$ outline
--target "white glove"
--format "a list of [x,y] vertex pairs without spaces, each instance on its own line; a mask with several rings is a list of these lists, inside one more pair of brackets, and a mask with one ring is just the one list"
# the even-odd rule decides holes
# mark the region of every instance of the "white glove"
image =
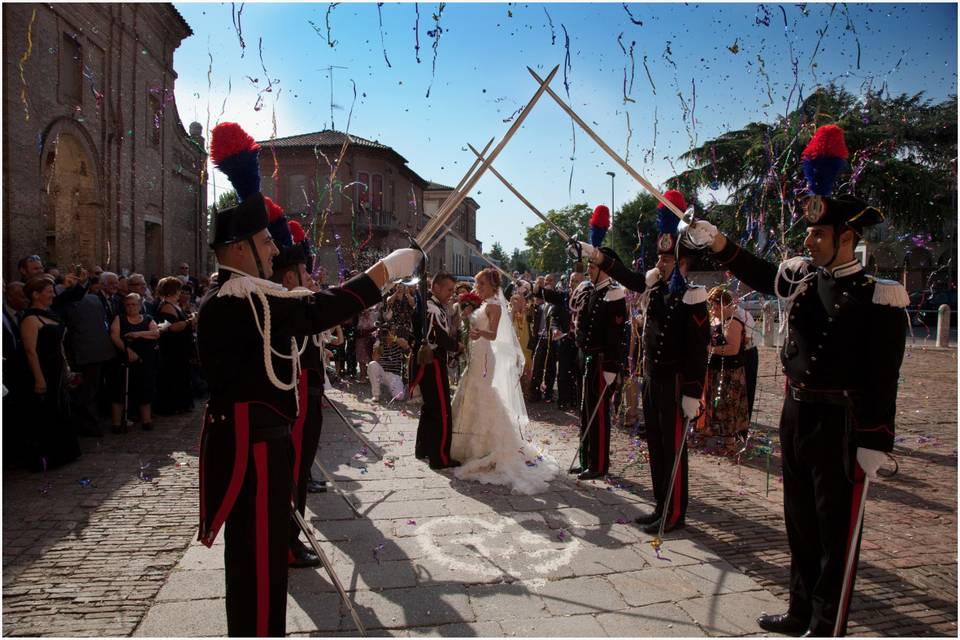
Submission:
[[604,371],[603,374],[605,385],[608,386],[612,385],[616,381],[617,374],[613,372]]
[[411,248],[402,248],[394,251],[382,259],[382,261],[388,273],[388,280],[394,280],[407,277],[413,274],[423,256],[421,252]]
[[568,253],[573,260],[578,260],[582,257],[591,260],[599,256],[597,249],[588,243],[572,239],[567,243]]
[[716,226],[709,222],[704,220],[692,221],[692,210],[688,209],[687,213],[678,225],[678,234],[682,243],[688,247],[696,249],[710,246],[719,232]]
[[856,454],[857,463],[863,470],[867,478],[872,481],[877,480],[878,476],[877,472],[881,467],[887,458],[887,454],[883,452],[858,446]]
[[661,273],[658,268],[655,267],[647,271],[645,278],[646,286],[651,287],[661,280]]
[[699,399],[686,396],[682,396],[681,405],[683,415],[686,419],[691,420],[695,418],[699,414],[700,410],[701,404]]

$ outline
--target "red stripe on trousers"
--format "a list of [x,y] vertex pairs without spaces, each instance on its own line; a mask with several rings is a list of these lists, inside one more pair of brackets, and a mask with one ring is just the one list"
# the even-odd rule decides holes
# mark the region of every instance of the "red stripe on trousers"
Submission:
[[[857,540],[853,539],[859,514],[860,504],[864,498],[863,493],[865,474],[859,464],[856,464],[854,474],[854,486],[847,540],[845,545],[844,564],[844,568],[846,571],[846,559],[849,555],[851,547],[857,544]],[[847,615],[852,598],[852,590],[851,588],[844,602],[839,603],[837,615],[842,621],[845,627]],[[856,574],[856,562],[852,570]]]
[[445,452],[445,448],[448,437],[448,419],[446,407],[445,394],[442,382],[440,364],[438,359],[434,359],[435,376],[441,413],[441,432],[440,453],[441,464],[445,465],[449,465],[449,459]]
[[256,619],[256,632],[259,637],[268,637],[269,604],[270,592],[269,567],[269,557],[268,492],[269,488],[266,443],[261,443],[254,444],[253,451],[257,481],[255,501],[255,533],[256,603],[257,612]]
[[[677,472],[674,481],[674,486],[672,496],[672,504],[669,510],[668,522],[670,526],[674,525],[679,518],[682,482],[680,475],[682,471],[682,459],[677,467]],[[675,413],[675,455],[677,454],[682,443],[683,422],[679,408],[678,406]]]
[[408,397],[412,397],[414,390],[421,381],[424,375],[425,371],[425,365],[420,365],[414,380],[410,384],[408,393]]
[[294,451],[293,478],[295,488],[299,481],[299,471],[302,460],[302,450],[304,426],[307,413],[308,391],[307,383],[308,379],[306,370],[301,370],[298,381],[298,391],[299,399],[298,414],[293,426],[292,433],[292,439]]
[[599,391],[598,400],[601,404],[598,408],[598,443],[596,455],[596,466],[594,470],[599,473],[605,473],[606,470],[603,461],[605,450],[604,444],[606,427],[605,420],[605,407],[603,403],[604,399],[605,383],[602,367],[598,371],[598,389]]
[[214,540],[219,530],[224,523],[240,492],[246,470],[249,445],[249,403],[235,403],[234,410],[235,451],[233,470],[227,489],[209,529],[201,541],[208,547],[212,546]]

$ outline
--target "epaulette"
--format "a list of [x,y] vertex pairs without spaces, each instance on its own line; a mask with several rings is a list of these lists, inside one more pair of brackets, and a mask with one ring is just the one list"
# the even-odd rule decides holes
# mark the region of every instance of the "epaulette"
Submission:
[[625,297],[625,292],[623,287],[615,283],[611,283],[604,296],[604,302],[612,302],[624,299]]
[[694,285],[689,285],[682,298],[684,303],[690,305],[695,305],[707,302],[708,292],[704,286]]
[[879,304],[902,308],[907,307],[910,303],[909,295],[903,285],[896,281],[874,278],[869,275],[869,279],[874,280],[875,286],[872,301],[875,304]]

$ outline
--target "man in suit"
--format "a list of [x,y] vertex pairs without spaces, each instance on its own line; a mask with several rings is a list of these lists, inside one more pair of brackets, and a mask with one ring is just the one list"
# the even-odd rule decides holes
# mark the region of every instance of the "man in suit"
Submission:
[[534,295],[537,302],[533,328],[536,336],[534,351],[532,375],[530,390],[530,402],[542,401],[549,403],[553,401],[553,391],[557,366],[557,346],[552,336],[551,322],[554,311],[554,305],[544,298],[543,290],[553,291],[556,284],[556,277],[552,273],[537,279],[535,286]]

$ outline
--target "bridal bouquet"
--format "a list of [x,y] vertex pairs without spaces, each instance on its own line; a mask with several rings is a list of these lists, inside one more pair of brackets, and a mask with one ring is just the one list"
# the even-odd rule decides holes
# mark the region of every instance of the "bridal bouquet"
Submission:
[[461,294],[458,298],[458,302],[461,324],[460,338],[464,345],[464,354],[469,354],[470,315],[482,305],[482,299],[473,291]]

